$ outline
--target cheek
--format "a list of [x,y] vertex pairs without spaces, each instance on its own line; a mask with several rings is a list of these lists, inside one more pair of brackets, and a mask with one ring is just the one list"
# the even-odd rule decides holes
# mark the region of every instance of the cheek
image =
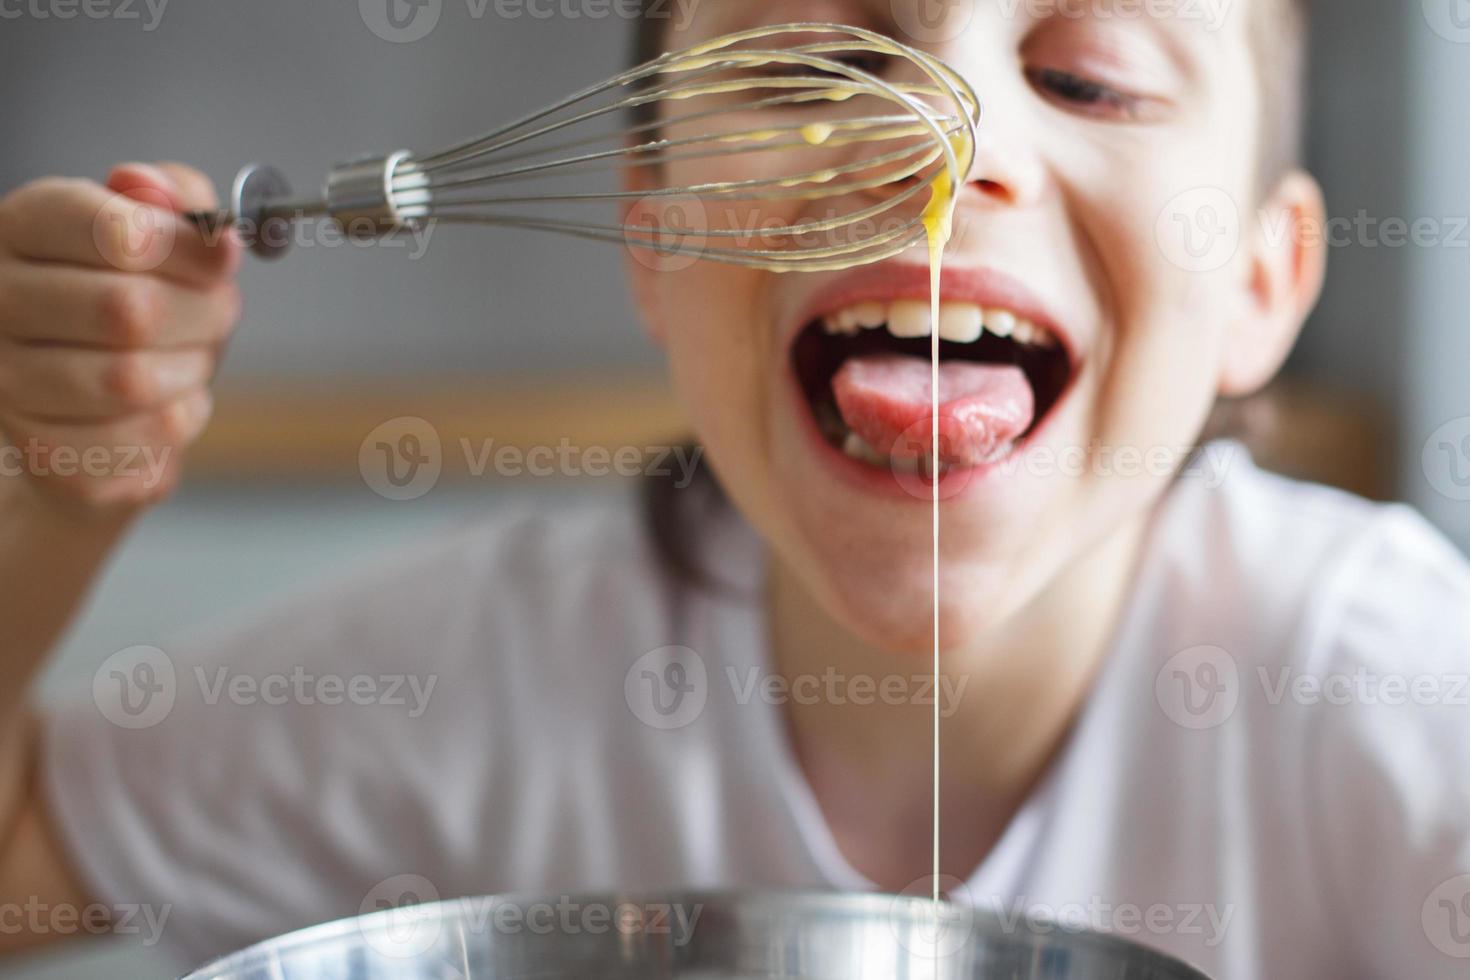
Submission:
[[1216,395],[1227,330],[1241,313],[1242,289],[1248,278],[1248,257],[1242,231],[1253,216],[1240,204],[1247,192],[1235,167],[1222,157],[1206,165],[1162,156],[1152,164],[1140,160],[1123,183],[1093,197],[1085,212],[1097,215],[1086,251],[1104,313],[1093,378],[1098,434],[1104,441],[1178,446],[1193,441]]
[[1161,258],[1152,232],[1121,244],[1114,250],[1112,324],[1097,380],[1098,433],[1105,445],[1131,445],[1143,450],[1190,444],[1215,397],[1228,316],[1233,297],[1231,274],[1224,270],[1203,274],[1186,271]]
[[764,274],[702,261],[686,269],[656,275],[654,284],[658,324],[674,384],[696,433],[716,461],[739,462],[742,466],[759,465],[771,376],[773,326],[766,312]]

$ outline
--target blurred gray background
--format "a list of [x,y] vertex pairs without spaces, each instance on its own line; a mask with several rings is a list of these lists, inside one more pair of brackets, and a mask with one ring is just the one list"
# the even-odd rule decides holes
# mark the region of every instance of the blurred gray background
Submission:
[[[32,7],[0,4],[0,91],[5,92],[0,191],[47,172],[101,177],[115,160],[172,158],[194,163],[224,185],[241,163],[260,158],[279,165],[303,189],[357,151],[437,147],[616,70],[625,55],[627,23],[594,4],[557,5],[578,15],[500,17],[496,5],[442,0],[437,28],[412,44],[377,37],[355,0],[169,3],[158,21],[141,0],[130,8],[136,17],[37,17]],[[637,330],[626,303],[617,250],[551,238],[443,228],[420,260],[386,249],[305,247],[277,266],[248,265],[243,278],[247,309],[222,378],[224,385],[286,379],[348,391],[406,375],[475,384],[586,371],[656,371],[659,358]],[[110,653],[135,643],[161,643],[180,628],[248,607],[340,570],[379,560],[398,544],[547,487],[485,481],[437,490],[411,505],[391,503],[356,485],[189,485],[177,502],[149,516],[124,548],[46,681],[48,689],[83,679]],[[1470,231],[1430,248],[1392,247],[1370,240],[1334,249],[1328,294],[1289,367],[1294,376],[1332,387],[1380,422],[1388,461],[1387,483],[1462,543],[1470,542],[1470,453],[1470,392],[1463,378],[1470,361]],[[1464,93],[1470,90],[1470,28],[1464,1],[1397,4],[1369,0],[1337,0],[1318,6],[1309,153],[1335,215],[1434,219],[1447,237],[1470,210],[1470,127],[1465,126]],[[3,967],[4,975],[28,980],[172,977],[177,966],[123,941],[105,940]],[[570,485],[557,493],[600,492]]]

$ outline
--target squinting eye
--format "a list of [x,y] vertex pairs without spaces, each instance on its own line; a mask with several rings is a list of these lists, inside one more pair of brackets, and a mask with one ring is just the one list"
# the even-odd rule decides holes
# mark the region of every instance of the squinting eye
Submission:
[[881,77],[889,66],[890,56],[877,52],[867,52],[860,51],[836,57],[835,60],[871,75]]
[[1141,100],[1100,83],[1057,69],[1029,69],[1027,75],[1033,86],[1052,99],[1077,108],[1084,113],[1096,115],[1110,115],[1131,118],[1137,114]]
[[[830,60],[838,62],[876,77],[882,77],[889,65],[889,56],[876,52],[855,51],[848,53],[840,53],[824,55]],[[825,78],[848,78],[839,71],[822,69],[806,65],[794,64],[773,64],[764,69],[767,74],[786,76],[809,76]]]

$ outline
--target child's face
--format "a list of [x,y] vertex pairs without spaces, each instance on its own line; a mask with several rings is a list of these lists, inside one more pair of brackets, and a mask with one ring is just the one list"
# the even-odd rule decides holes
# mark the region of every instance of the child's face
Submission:
[[[1175,16],[1158,16],[1158,3],[948,3],[955,21],[935,27],[931,43],[904,32],[926,0],[741,0],[698,5],[688,30],[670,30],[669,49],[761,24],[824,20],[866,26],[937,54],[968,78],[985,107],[976,162],[959,199],[954,238],[945,257],[945,300],[1016,312],[1052,327],[1056,352],[1027,355],[1034,420],[1002,459],[951,472],[942,485],[942,638],[947,647],[972,642],[1016,615],[1087,549],[1142,514],[1169,481],[1180,451],[1193,445],[1217,395],[1250,391],[1268,379],[1284,356],[1319,286],[1321,255],[1294,245],[1288,222],[1316,216],[1316,186],[1299,174],[1263,194],[1256,182],[1261,110],[1247,22],[1250,3],[1181,2]],[[642,315],[667,352],[676,386],[726,490],[828,613],[867,640],[892,649],[924,650],[930,642],[930,508],[926,486],[843,453],[817,425],[818,408],[793,351],[799,336],[810,351],[827,344],[820,320],[860,299],[882,303],[928,297],[926,256],[914,254],[845,273],[775,274],[702,261],[674,272],[628,262]],[[746,175],[751,164],[725,160],[673,164],[663,180],[684,185]],[[1207,246],[1238,207],[1240,242],[1193,254],[1184,245]],[[832,203],[762,205],[762,215],[791,220]]]

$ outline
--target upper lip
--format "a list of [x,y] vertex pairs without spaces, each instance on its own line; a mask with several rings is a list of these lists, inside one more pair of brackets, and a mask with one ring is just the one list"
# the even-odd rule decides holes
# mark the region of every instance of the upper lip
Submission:
[[[847,272],[820,288],[803,303],[798,316],[787,332],[786,344],[788,348],[802,328],[820,317],[864,301],[890,301],[904,299],[928,299],[930,295],[930,270],[928,265],[905,261],[892,261]],[[1045,306],[1032,290],[1014,276],[994,268],[946,263],[941,273],[940,301],[973,303],[983,307],[1006,309],[1053,333],[1072,361],[1076,359],[1076,338]]]

